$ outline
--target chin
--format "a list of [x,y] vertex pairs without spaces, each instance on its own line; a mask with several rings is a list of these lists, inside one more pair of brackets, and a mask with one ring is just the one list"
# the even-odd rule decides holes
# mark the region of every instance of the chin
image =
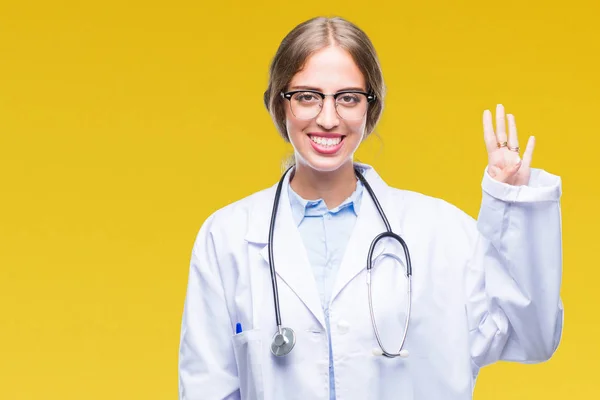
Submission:
[[344,166],[352,163],[352,156],[344,156],[326,157],[315,154],[311,154],[306,157],[306,156],[299,154],[297,156],[298,161],[316,171],[323,172],[330,172],[335,171]]
[[353,156],[359,144],[355,139],[354,135],[343,134],[341,146],[335,153],[326,153],[316,148],[309,136],[304,135],[294,137],[292,141],[292,145],[295,149],[295,156],[297,163],[309,168],[314,171],[326,173],[336,171],[343,167],[347,167],[353,163]]

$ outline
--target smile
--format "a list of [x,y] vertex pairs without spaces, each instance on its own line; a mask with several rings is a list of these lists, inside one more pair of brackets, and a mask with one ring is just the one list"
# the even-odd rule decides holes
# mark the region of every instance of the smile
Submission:
[[345,136],[336,134],[330,134],[318,135],[308,134],[312,146],[314,150],[318,153],[325,155],[331,155],[335,154],[343,147],[343,143]]
[[339,136],[331,138],[327,138],[319,136],[315,136],[309,135],[310,139],[315,143],[325,147],[332,147],[338,145],[342,141],[343,137]]

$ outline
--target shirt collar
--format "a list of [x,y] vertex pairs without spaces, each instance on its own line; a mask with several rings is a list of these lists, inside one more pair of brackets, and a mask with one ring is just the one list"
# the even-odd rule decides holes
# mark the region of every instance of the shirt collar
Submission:
[[299,226],[304,217],[313,216],[322,216],[328,213],[331,214],[336,214],[347,208],[357,216],[359,212],[363,190],[363,184],[357,179],[356,189],[343,203],[333,209],[329,210],[326,205],[323,199],[313,200],[305,200],[292,189],[290,184],[288,184],[288,195],[290,199],[290,203],[294,220],[297,226]]

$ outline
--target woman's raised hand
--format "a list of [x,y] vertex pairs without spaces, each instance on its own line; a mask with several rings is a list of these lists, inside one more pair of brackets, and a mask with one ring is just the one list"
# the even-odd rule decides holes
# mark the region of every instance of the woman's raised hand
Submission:
[[[498,181],[517,186],[528,184],[530,175],[530,166],[535,143],[535,139],[532,135],[529,139],[522,158],[520,157],[519,144],[515,119],[512,114],[505,115],[504,106],[498,105],[496,109],[496,130],[494,131],[492,119],[492,114],[489,110],[485,110],[483,114],[483,122],[484,138],[488,154],[488,172],[491,177]],[[505,126],[508,121],[508,134]]]

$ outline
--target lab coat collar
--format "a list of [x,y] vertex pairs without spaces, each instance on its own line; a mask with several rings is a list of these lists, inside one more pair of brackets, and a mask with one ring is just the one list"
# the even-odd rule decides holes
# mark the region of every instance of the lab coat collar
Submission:
[[[289,183],[290,170],[284,178],[275,224],[273,252],[277,275],[294,291],[321,324],[325,327],[324,314],[313,273],[297,226],[294,222],[287,187]],[[361,210],[350,238],[337,275],[331,297],[332,302],[348,283],[366,268],[368,251],[372,241],[378,234],[385,231],[385,226],[366,188],[362,192]],[[249,242],[263,247],[260,252],[265,262],[265,267],[269,267],[268,242],[269,225],[277,183],[256,197],[249,219],[249,228],[245,238]],[[363,175],[372,188],[386,214],[394,232],[401,235],[394,223],[397,204],[390,204],[390,189],[370,165],[355,163],[364,170]],[[402,254],[402,248],[388,240],[380,240],[374,250],[373,259],[385,253]]]

